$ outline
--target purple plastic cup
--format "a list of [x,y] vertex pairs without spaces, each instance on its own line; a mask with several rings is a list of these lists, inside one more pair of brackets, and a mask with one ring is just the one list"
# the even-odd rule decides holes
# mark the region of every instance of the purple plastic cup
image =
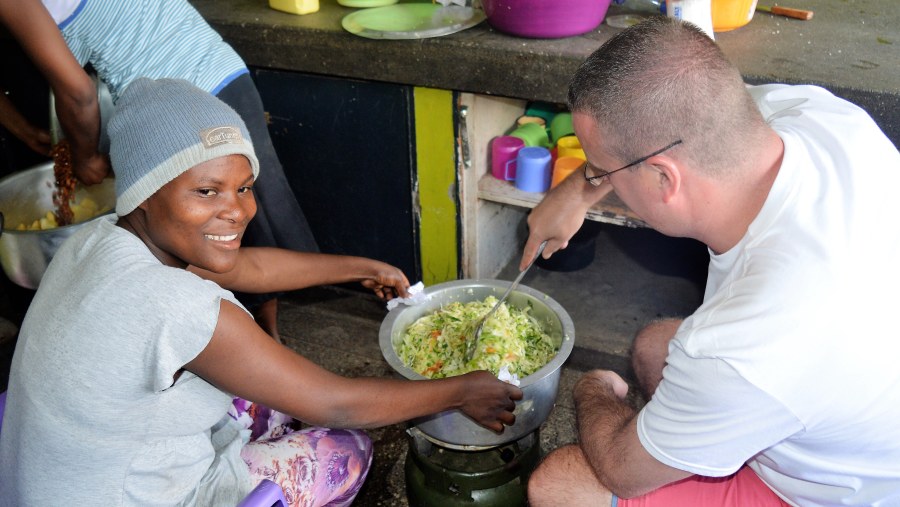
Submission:
[[514,181],[516,177],[517,161],[517,154],[525,145],[524,141],[518,137],[508,136],[499,136],[494,139],[491,144],[491,164],[492,174],[495,178],[506,181]]

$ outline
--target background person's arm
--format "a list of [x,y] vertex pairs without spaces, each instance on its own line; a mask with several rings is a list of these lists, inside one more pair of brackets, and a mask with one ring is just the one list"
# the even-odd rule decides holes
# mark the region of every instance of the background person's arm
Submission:
[[0,124],[14,136],[25,144],[33,151],[42,155],[49,156],[51,147],[49,132],[37,127],[22,115],[1,89],[0,91]]
[[86,184],[99,183],[110,171],[108,158],[99,152],[100,126],[100,112],[96,85],[70,51],[52,17],[39,0],[0,0],[0,19],[47,80],[54,94],[57,117],[70,145],[72,166],[76,176]]

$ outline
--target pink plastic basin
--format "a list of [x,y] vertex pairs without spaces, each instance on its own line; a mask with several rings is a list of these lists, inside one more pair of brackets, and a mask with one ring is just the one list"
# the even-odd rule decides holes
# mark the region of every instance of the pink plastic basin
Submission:
[[603,21],[611,0],[481,0],[489,24],[497,30],[522,37],[535,38],[559,38],[582,34],[591,31]]

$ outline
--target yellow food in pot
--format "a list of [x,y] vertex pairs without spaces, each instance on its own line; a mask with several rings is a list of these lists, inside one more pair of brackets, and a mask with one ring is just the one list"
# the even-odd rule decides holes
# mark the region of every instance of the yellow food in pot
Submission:
[[[96,202],[89,197],[85,197],[79,201],[69,204],[73,214],[73,224],[84,222],[109,211],[111,208],[100,208]],[[32,231],[52,229],[58,227],[56,217],[52,211],[48,211],[45,216],[33,221],[30,225],[25,223],[20,223],[15,230],[24,231]]]

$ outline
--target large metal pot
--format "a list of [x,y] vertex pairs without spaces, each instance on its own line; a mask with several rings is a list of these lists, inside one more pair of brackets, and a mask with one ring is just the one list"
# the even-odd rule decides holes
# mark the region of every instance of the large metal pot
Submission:
[[[555,403],[562,366],[574,348],[574,326],[569,315],[556,301],[541,292],[522,285],[509,295],[508,304],[517,307],[532,306],[532,314],[540,320],[548,333],[560,347],[557,355],[541,369],[521,380],[524,398],[518,402],[515,410],[516,422],[499,434],[482,427],[457,410],[447,411],[412,421],[419,430],[436,443],[451,448],[475,450],[495,447],[517,440],[534,431],[546,420]],[[411,306],[401,305],[388,313],[380,328],[379,341],[383,356],[397,372],[408,379],[417,380],[427,379],[402,363],[396,351],[396,346],[401,342],[404,331],[416,320],[454,301],[467,302],[484,300],[489,294],[499,298],[511,282],[495,280],[459,280],[435,285],[423,291],[431,297],[426,302]]]
[[[61,244],[88,221],[47,230],[23,231],[15,230],[20,223],[29,224],[56,208],[53,202],[53,194],[56,189],[52,161],[12,174],[0,180],[0,262],[7,277],[15,283],[25,288],[36,289],[49,263]],[[98,204],[100,209],[110,210],[97,218],[111,219],[114,215],[115,200],[114,179],[108,178],[99,184],[87,187],[77,184],[75,194],[76,203],[88,195]]]

